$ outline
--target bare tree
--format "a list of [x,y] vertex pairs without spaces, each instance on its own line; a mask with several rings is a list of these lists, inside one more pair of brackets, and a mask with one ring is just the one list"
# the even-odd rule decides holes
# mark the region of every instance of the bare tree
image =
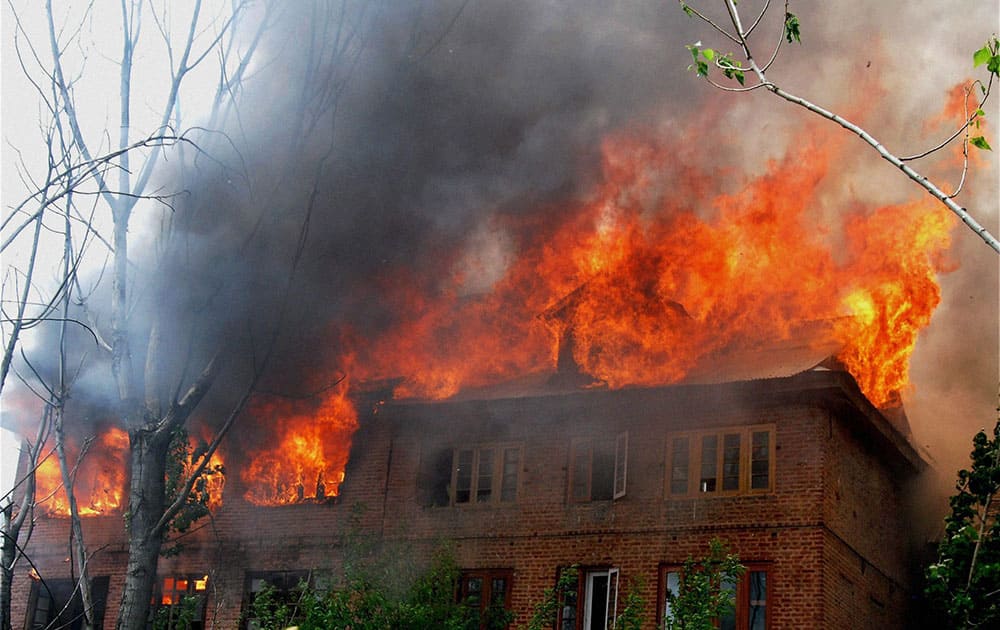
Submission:
[[[273,147],[275,160],[308,151],[313,183],[299,195],[289,195],[283,184],[288,173],[279,168],[266,181],[255,181],[223,163],[241,164],[239,149],[247,134],[239,104],[262,38],[280,16],[282,2],[232,2],[208,10],[197,0],[182,8],[170,2],[123,0],[118,17],[121,25],[115,121],[93,120],[86,113],[88,85],[84,75],[90,47],[83,39],[84,28],[104,6],[90,4],[79,14],[59,15],[47,1],[44,10],[46,44],[20,22],[28,10],[7,2],[18,23],[21,64],[49,115],[49,169],[42,180],[27,180],[34,192],[5,219],[4,248],[43,232],[50,216],[64,219],[66,239],[75,229],[89,235],[91,258],[83,259],[83,239],[66,259],[61,286],[37,314],[28,312],[34,256],[20,280],[16,314],[9,318],[20,331],[42,321],[85,326],[111,372],[118,419],[129,435],[128,560],[117,628],[146,628],[160,553],[175,521],[191,506],[192,492],[224,437],[249,400],[276,345],[286,311],[282,306],[245,360],[237,395],[205,448],[198,450],[184,477],[168,488],[171,447],[225,368],[224,336],[197,335],[198,327],[219,326],[194,320],[177,327],[168,309],[148,308],[159,294],[137,282],[139,259],[150,255],[149,247],[139,256],[130,253],[137,215],[158,215],[155,254],[165,259],[188,248],[184,226],[195,209],[212,201],[183,193],[186,173],[217,167],[222,180],[240,180],[245,198],[255,197],[262,214],[250,222],[241,252],[252,252],[255,236],[267,229],[264,211],[299,222],[298,246],[288,255],[287,294],[304,247],[323,167],[332,155],[337,106],[364,49],[364,27],[378,11],[376,2],[311,3],[310,40],[287,43],[307,48],[290,98],[299,106],[285,147]],[[193,127],[182,115],[182,98],[196,75],[205,76],[209,65],[216,80],[211,104]],[[50,415],[59,437],[66,419],[66,394],[73,380],[60,345],[58,378],[48,392]],[[137,93],[136,82],[159,73],[163,89],[154,119],[141,125],[134,114],[138,103],[148,110],[149,95]],[[78,517],[73,515],[74,564],[85,573],[88,555]],[[62,448],[63,482],[72,497],[73,468]],[[80,269],[89,265],[100,269],[95,285],[85,288]],[[11,364],[17,340],[9,341],[4,370]],[[185,326],[194,331],[187,341],[171,336]],[[68,61],[74,51],[83,51],[84,63],[71,66]],[[185,283],[183,276],[158,280],[159,284]],[[175,354],[177,344],[190,347],[180,361]],[[164,180],[182,182],[176,188],[163,191]],[[156,54],[137,52],[156,41]],[[165,63],[138,66],[155,58]],[[271,47],[280,54],[280,42]]]
[[[984,116],[983,107],[990,95],[992,84],[1000,72],[1000,44],[994,34],[974,56],[975,65],[987,65],[988,77],[985,83],[977,82],[967,93],[967,97],[978,91],[978,100],[971,106],[967,106],[965,120],[958,130],[940,143],[924,151],[904,157],[891,151],[868,131],[845,117],[782,88],[767,75],[782,47],[800,41],[800,21],[790,10],[790,0],[785,0],[779,29],[766,55],[756,56],[755,42],[766,33],[766,18],[774,9],[770,0],[759,1],[748,20],[745,16],[747,8],[733,0],[721,0],[724,13],[717,16],[691,2],[678,0],[683,11],[708,25],[714,34],[722,39],[724,45],[734,46],[736,53],[725,53],[698,43],[687,46],[693,57],[692,69],[718,89],[730,92],[747,92],[762,89],[834,123],[856,135],[883,159],[890,163],[955,214],[990,247],[1000,254],[1000,242],[964,208],[955,199],[963,189],[968,167],[968,148],[970,144],[987,150],[990,146],[982,136],[971,136],[971,130],[979,128],[979,120]],[[936,153],[958,138],[962,138],[964,162],[960,180],[950,193],[911,166],[914,162]],[[720,83],[709,75],[712,68],[734,83],[728,84]]]

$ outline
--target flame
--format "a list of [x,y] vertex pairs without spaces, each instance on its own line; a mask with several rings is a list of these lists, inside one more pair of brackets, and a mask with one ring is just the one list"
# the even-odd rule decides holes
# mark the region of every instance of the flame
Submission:
[[[81,461],[74,480],[74,491],[80,516],[92,516],[120,511],[126,480],[126,468],[122,463],[127,461],[128,447],[128,434],[122,429],[111,427],[102,433],[90,447]],[[66,517],[70,515],[69,503],[62,481],[62,474],[54,452],[37,467],[36,474],[38,505],[49,516]],[[78,449],[69,447],[66,454],[71,466],[76,460]]]
[[[621,134],[604,141],[599,177],[587,195],[575,201],[515,214],[496,213],[479,227],[463,249],[437,252],[436,265],[395,268],[371,281],[379,305],[396,318],[373,334],[361,323],[331,323],[341,355],[331,349],[329,361],[358,382],[402,379],[392,396],[445,399],[464,389],[572,367],[580,383],[615,388],[676,383],[741,353],[764,366],[783,343],[794,343],[835,355],[875,406],[892,405],[908,386],[909,357],[941,298],[936,276],[953,268],[947,256],[956,219],[932,200],[879,206],[855,200],[831,209],[850,187],[839,180],[840,138],[808,126],[783,158],[770,161],[758,176],[705,172],[686,161],[698,139]],[[250,504],[273,505],[319,500],[338,495],[358,418],[345,381],[309,401],[259,397],[251,403],[252,430],[244,432],[239,479]],[[720,178],[729,186],[719,193]]]
[[[465,279],[444,286],[402,273],[388,299],[410,317],[358,352],[356,372],[363,378],[407,377],[395,395],[445,399],[464,387],[485,385],[528,373],[552,370],[567,349],[581,372],[612,388],[675,383],[720,355],[740,350],[760,353],[763,361],[770,347],[810,329],[814,346],[838,345],[840,359],[873,403],[885,406],[907,385],[909,360],[920,329],[926,326],[941,297],[935,274],[950,270],[945,257],[955,219],[932,201],[877,207],[854,206],[839,213],[840,224],[817,223],[823,187],[837,158],[835,142],[804,142],[735,192],[707,196],[693,184],[668,185],[685,175],[671,158],[677,149],[632,137],[612,137],[603,146],[603,176],[590,197],[557,214],[568,219],[553,225],[511,221],[497,228],[519,235],[518,250],[486,293],[471,296],[460,293]],[[460,256],[448,263],[474,269]]]
[[307,402],[279,399],[257,400],[250,413],[259,422],[267,423],[268,432],[272,437],[267,446],[248,454],[247,464],[240,472],[241,480],[246,488],[244,498],[255,505],[276,505],[294,503],[309,499],[320,500],[337,495],[343,479],[353,433],[357,426],[357,412],[347,396],[346,381],[330,391],[315,410],[308,406]]

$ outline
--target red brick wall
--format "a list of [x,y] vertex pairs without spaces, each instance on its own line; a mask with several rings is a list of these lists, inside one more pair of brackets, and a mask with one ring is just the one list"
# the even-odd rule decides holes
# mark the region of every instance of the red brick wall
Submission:
[[[649,628],[657,609],[658,566],[705,554],[712,537],[722,538],[744,561],[765,563],[768,568],[768,603],[772,628],[898,627],[905,604],[906,543],[898,535],[900,477],[882,455],[840,417],[844,408],[828,404],[836,386],[811,376],[804,391],[800,381],[583,393],[565,396],[428,404],[388,404],[365,423],[356,440],[342,493],[337,502],[260,509],[241,502],[237,482],[230,481],[223,507],[186,539],[182,555],[161,561],[160,574],[209,574],[208,618],[212,628],[234,628],[238,624],[246,571],[311,570],[336,574],[340,570],[345,542],[354,533],[383,538],[404,562],[427,560],[438,543],[449,540],[460,564],[467,568],[513,568],[512,604],[522,624],[545,589],[554,585],[557,567],[574,564],[618,566],[624,583],[642,578]],[[775,491],[766,495],[665,499],[666,434],[670,431],[772,423],[776,429]],[[524,446],[518,501],[511,505],[422,507],[416,481],[431,455],[451,447],[486,442],[517,442]],[[572,438],[606,436],[629,431],[628,491],[622,500],[567,504],[567,478]],[[120,516],[86,521],[88,545],[95,552],[93,575],[112,575],[105,628],[113,628],[125,559]],[[41,519],[30,552],[46,575],[67,575],[65,521]],[[15,620],[23,620],[28,584],[21,566],[15,594]]]

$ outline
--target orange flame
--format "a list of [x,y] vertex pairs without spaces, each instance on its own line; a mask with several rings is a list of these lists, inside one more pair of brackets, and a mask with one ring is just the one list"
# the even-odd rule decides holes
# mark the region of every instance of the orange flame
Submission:
[[[121,509],[126,479],[126,465],[128,450],[128,434],[119,428],[110,427],[95,441],[81,461],[74,480],[74,491],[80,516],[92,516],[114,512]],[[62,474],[54,452],[40,464],[36,472],[38,506],[50,516],[66,517],[70,515],[69,503],[62,481]],[[76,458],[75,449],[68,448],[67,453],[71,466]]]
[[[497,227],[521,234],[520,248],[487,292],[475,296],[461,295],[463,275],[450,285],[437,286],[434,300],[409,287],[389,297],[414,316],[359,352],[358,371],[363,378],[407,377],[396,395],[444,398],[459,390],[554,367],[563,342],[582,372],[613,388],[677,382],[712,357],[735,350],[759,351],[764,361],[769,345],[795,335],[806,323],[827,322],[826,333],[812,340],[817,346],[839,343],[839,357],[875,405],[886,405],[907,382],[908,361],[920,329],[927,324],[940,298],[935,274],[943,270],[954,218],[932,202],[875,208],[856,208],[839,214],[844,224],[818,226],[814,211],[834,156],[829,144],[804,144],[736,192],[701,198],[701,208],[684,205],[700,196],[674,195],[666,183],[680,180],[670,147],[620,136],[605,142],[603,179],[590,198],[561,214],[570,219],[556,225],[510,224]],[[393,285],[426,286],[418,277]]]
[[268,446],[247,456],[247,463],[239,474],[246,489],[244,498],[255,505],[275,505],[299,502],[307,499],[320,500],[337,495],[344,476],[352,436],[357,426],[357,414],[347,395],[347,383],[340,383],[322,402],[317,409],[302,409],[302,402],[281,400],[256,402],[250,414],[260,422],[268,423],[269,433],[274,436]]

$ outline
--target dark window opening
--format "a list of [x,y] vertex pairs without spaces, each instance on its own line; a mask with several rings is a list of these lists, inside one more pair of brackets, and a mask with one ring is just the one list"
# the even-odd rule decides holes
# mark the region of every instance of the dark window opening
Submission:
[[[66,578],[42,580],[36,578],[32,583],[29,598],[25,628],[29,630],[41,630],[47,628],[61,628],[67,630],[81,630],[84,626],[84,610],[82,598],[78,588],[78,580]],[[90,583],[93,605],[93,617],[96,627],[102,627],[106,605],[109,582],[108,575],[91,578]]]
[[310,572],[301,570],[288,570],[285,571],[247,572],[245,578],[245,589],[243,601],[243,615],[244,623],[242,627],[248,630],[258,630],[260,626],[257,620],[253,617],[253,605],[259,594],[266,589],[270,590],[271,599],[277,606],[286,605],[293,611],[301,595],[303,585],[308,585],[310,580]]
[[619,569],[610,567],[585,568],[579,571],[577,589],[563,594],[558,612],[557,629],[562,630],[612,630],[616,625],[619,587]]
[[628,441],[626,431],[611,439],[580,438],[572,441],[570,450],[569,495],[571,502],[581,502],[610,500],[623,497],[626,492],[627,463]]

